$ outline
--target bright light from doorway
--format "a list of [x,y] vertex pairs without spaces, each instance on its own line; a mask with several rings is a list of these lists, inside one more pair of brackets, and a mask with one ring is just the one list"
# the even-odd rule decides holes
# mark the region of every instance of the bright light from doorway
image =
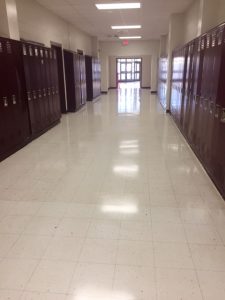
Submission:
[[115,30],[120,29],[139,29],[143,27],[140,25],[126,25],[124,26],[111,26],[111,28]]
[[141,8],[141,3],[106,3],[104,4],[95,4],[98,9],[101,10],[106,10],[123,9],[136,9]]

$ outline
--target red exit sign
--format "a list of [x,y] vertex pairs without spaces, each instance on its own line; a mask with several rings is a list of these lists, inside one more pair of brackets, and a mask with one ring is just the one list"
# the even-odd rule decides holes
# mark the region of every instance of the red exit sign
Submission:
[[123,40],[122,43],[123,46],[128,46],[129,45],[129,41],[127,40]]

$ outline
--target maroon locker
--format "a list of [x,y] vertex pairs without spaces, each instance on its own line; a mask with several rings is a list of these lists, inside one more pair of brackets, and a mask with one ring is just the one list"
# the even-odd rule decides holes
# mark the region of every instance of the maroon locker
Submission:
[[218,28],[217,39],[217,45],[220,50],[221,51],[217,51],[215,67],[216,71],[214,72],[217,73],[219,68],[219,79],[217,88],[214,89],[217,90],[216,107],[214,117],[213,139],[212,154],[213,159],[212,168],[213,175],[216,183],[220,189],[221,193],[225,196],[225,135],[225,87],[224,83],[225,73],[225,33],[224,24]]
[[0,38],[0,50],[1,72],[1,76],[0,97],[1,95],[0,112],[1,125],[0,134],[0,155],[1,159],[7,156],[26,143],[27,143],[29,136],[29,130],[28,109],[24,91],[25,91],[25,82],[22,58],[22,50],[20,42],[4,38]]
[[33,86],[32,88],[33,81],[31,76],[32,70],[31,65],[32,67],[32,63],[33,49],[31,45],[25,43],[24,42],[22,46],[23,48],[23,61],[25,77],[26,85],[26,95],[28,103],[29,112],[29,116],[31,129],[32,134],[36,134],[34,133],[37,132],[36,125],[36,121],[35,108],[33,98]]
[[49,106],[49,124],[55,123],[53,122],[55,121],[54,114],[54,101],[52,91],[52,78],[51,74],[52,62],[52,53],[51,49],[46,49],[47,61],[46,69],[47,79],[47,86]]
[[74,72],[75,86],[75,90],[76,106],[76,110],[77,110],[81,107],[82,103],[81,98],[81,87],[80,70],[80,61],[79,54],[74,54]]
[[45,49],[44,47],[40,47],[39,49],[40,55],[40,61],[41,79],[40,89],[41,91],[41,98],[43,113],[43,118],[42,122],[44,126],[44,128],[48,127],[49,123],[49,116],[48,118],[49,110],[49,106],[47,94],[46,81],[46,64]]
[[87,92],[86,81],[86,77],[85,60],[85,56],[81,55],[80,56],[80,69],[81,85],[81,104],[84,105],[86,103],[87,99]]
[[7,82],[8,76],[9,78],[8,71],[8,65],[7,63],[9,54],[11,56],[13,55],[8,51],[9,49],[7,46],[7,40],[2,38],[1,37],[0,44],[0,57],[1,67],[0,78],[1,82],[0,91],[1,96],[0,111],[1,126],[0,141],[1,141],[0,148],[0,154],[3,155],[10,147],[10,141],[8,137],[10,130],[10,110],[9,106],[10,88],[11,87],[7,85],[12,81]]
[[54,121],[56,121],[60,119],[61,115],[60,101],[59,92],[59,87],[58,74],[57,57],[56,50],[54,49],[52,49],[52,57],[51,68],[52,86],[53,101],[54,117]]

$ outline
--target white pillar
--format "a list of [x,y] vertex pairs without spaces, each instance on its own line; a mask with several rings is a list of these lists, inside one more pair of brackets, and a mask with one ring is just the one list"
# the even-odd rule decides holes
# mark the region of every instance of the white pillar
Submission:
[[169,110],[170,108],[171,88],[172,67],[172,56],[173,50],[177,47],[182,45],[184,41],[182,40],[184,39],[183,35],[184,31],[183,14],[172,14],[170,20],[169,28],[168,43],[168,64],[167,85],[167,92],[166,99],[167,97],[166,109]]
[[18,40],[20,39],[19,30],[18,20],[16,2],[15,0],[0,0],[0,34],[1,36],[13,39]]
[[100,55],[101,71],[101,91],[104,92],[108,92],[109,84],[109,58],[106,54],[102,53]]

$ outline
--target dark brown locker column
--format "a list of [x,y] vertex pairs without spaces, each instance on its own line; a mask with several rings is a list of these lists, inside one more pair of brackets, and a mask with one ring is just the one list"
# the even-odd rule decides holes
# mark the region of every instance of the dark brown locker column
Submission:
[[0,116],[1,120],[0,139],[0,160],[11,154],[28,142],[30,132],[29,127],[28,111],[27,102],[25,96],[25,81],[23,69],[22,50],[21,43],[10,39],[0,38],[0,59],[1,67],[0,104]]
[[70,112],[74,112],[77,110],[75,94],[75,80],[74,75],[75,77],[74,70],[74,56],[73,52],[66,50],[64,50],[64,56],[65,76],[66,81],[67,99],[67,111]]
[[[171,106],[171,113],[177,124],[199,158],[206,170],[217,186],[225,199],[225,86],[224,82],[225,74],[225,24],[222,24],[181,48],[174,51],[173,56],[173,70],[172,83]],[[176,82],[179,82],[178,87],[176,87]]]
[[214,74],[217,76],[218,73],[218,84],[216,88],[217,93],[216,98],[216,105],[214,113],[214,122],[212,147],[213,155],[213,161],[212,168],[214,179],[224,197],[225,197],[225,87],[224,83],[225,73],[225,25],[223,25],[218,28],[217,35],[217,42],[216,40],[217,47],[217,51],[215,50],[216,55],[215,56],[215,65],[214,63],[215,70]]
[[101,68],[99,59],[89,56],[85,56],[86,72],[87,93],[87,100],[90,101],[100,96],[101,92]]
[[80,69],[81,85],[81,104],[84,105],[86,103],[87,99],[87,94],[86,77],[85,60],[85,56],[81,55],[80,56]]
[[86,80],[87,96],[87,101],[92,101],[93,99],[93,80],[92,63],[92,57],[86,55],[85,58],[85,62],[86,76]]
[[79,54],[75,54],[73,55],[74,61],[74,70],[75,88],[75,92],[76,110],[78,110],[82,105],[82,96],[81,81],[81,77],[80,60],[80,56]]

